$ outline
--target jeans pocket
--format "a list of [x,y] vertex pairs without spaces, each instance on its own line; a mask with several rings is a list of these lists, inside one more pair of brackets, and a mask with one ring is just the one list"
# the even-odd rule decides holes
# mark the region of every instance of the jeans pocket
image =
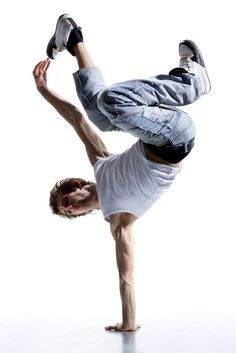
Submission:
[[171,130],[174,126],[174,123],[176,112],[168,109],[157,107],[159,106],[153,106],[151,107],[146,107],[144,108],[142,116],[146,119],[154,123],[156,123],[164,127],[164,126],[170,128]]

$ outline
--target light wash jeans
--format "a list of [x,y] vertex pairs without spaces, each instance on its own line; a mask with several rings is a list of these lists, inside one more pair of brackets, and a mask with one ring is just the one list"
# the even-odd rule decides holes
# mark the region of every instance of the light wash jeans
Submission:
[[182,73],[177,76],[163,75],[156,76],[145,79],[131,80],[106,87],[103,77],[98,67],[90,67],[88,68],[82,68],[73,74],[78,96],[89,118],[100,130],[105,131],[120,130],[130,133],[144,142],[158,146],[169,144],[176,145],[182,144],[187,145],[189,141],[195,137],[195,126],[188,114],[175,107],[189,104],[198,99],[202,94],[201,86],[198,79],[195,75],[187,73]]

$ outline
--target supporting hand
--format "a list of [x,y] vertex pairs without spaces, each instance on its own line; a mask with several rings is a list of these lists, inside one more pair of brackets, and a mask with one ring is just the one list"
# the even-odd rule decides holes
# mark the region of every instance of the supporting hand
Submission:
[[49,59],[45,59],[47,60],[40,61],[35,67],[33,71],[33,75],[35,80],[36,86],[39,92],[42,89],[47,88],[47,71],[49,67],[50,63]]
[[116,323],[118,324],[112,325],[105,327],[105,330],[112,331],[123,331],[121,332],[127,331],[125,332],[130,331],[135,331],[142,327],[140,325],[136,325],[133,327],[126,327],[122,324],[120,323]]

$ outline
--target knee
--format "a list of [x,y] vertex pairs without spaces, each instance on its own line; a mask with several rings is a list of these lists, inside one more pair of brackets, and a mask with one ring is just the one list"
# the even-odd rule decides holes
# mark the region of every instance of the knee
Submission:
[[114,91],[113,89],[108,87],[108,88],[103,89],[98,95],[97,99],[97,103],[98,107],[101,111],[101,112],[107,116],[112,116],[116,115],[116,111],[115,106],[117,102],[117,95]]

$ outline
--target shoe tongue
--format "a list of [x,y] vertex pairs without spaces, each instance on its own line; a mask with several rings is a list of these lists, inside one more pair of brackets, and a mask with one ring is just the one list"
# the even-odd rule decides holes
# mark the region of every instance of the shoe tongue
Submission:
[[52,50],[52,55],[54,59],[55,59],[59,57],[62,51],[63,50],[61,50],[57,48],[58,49],[54,48]]

